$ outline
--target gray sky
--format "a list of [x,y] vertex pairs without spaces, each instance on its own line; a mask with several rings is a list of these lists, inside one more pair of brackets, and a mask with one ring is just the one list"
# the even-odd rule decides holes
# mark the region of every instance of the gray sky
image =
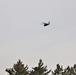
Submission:
[[[16,63],[18,59],[21,59],[26,66],[27,64],[29,68],[33,67],[37,65],[39,59],[41,58],[45,64],[46,65],[47,65],[49,69],[54,69],[57,63],[59,63],[65,67],[69,65],[72,65],[76,63],[76,58],[75,60],[76,54],[76,0],[24,0],[26,1],[20,0],[22,1],[14,0],[5,1],[0,0],[0,69],[0,74],[3,75],[7,74],[5,71],[6,68],[8,68],[12,67],[14,63]],[[42,22],[46,22],[50,21],[51,23],[52,24],[46,27],[45,28],[42,24]]]

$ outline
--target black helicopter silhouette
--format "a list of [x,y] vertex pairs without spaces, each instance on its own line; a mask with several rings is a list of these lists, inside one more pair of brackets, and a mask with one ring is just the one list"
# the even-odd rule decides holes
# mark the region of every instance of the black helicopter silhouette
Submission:
[[48,23],[44,23],[43,21],[44,26],[46,26],[50,25],[50,20]]

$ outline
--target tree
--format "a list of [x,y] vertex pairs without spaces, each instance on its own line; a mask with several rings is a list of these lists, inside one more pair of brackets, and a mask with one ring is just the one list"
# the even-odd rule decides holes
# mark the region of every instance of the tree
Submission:
[[52,75],[76,75],[76,65],[72,66],[74,67],[67,66],[64,70],[63,67],[58,64],[57,63],[56,68],[53,72],[52,70]]
[[32,68],[31,72],[30,70],[30,75],[48,75],[51,71],[50,69],[48,72],[47,66],[44,66],[44,62],[43,64],[42,59],[40,59],[37,67]]
[[13,68],[6,69],[5,71],[9,73],[9,75],[28,75],[29,73],[27,64],[24,68],[24,64],[22,64],[21,60],[17,60],[19,61],[17,63],[13,65]]
[[58,64],[57,63],[56,68],[53,72],[52,70],[52,75],[62,75],[63,71],[63,67]]
[[68,67],[64,69],[64,75],[76,75],[76,65],[75,65],[72,67],[68,66]]

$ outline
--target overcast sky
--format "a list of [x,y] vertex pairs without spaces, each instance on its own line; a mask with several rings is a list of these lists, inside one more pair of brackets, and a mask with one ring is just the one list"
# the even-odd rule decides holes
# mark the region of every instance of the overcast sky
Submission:
[[[22,1],[14,0],[5,1],[0,0],[0,74],[2,75],[6,75],[5,69],[8,68],[12,67],[14,63],[15,63],[19,60],[17,59],[21,59],[24,64],[27,65],[28,65],[29,68],[36,66],[40,58],[42,59],[45,64],[46,65],[47,65],[49,69],[54,69],[57,63],[66,67],[69,65],[73,65],[76,64],[76,0],[23,0],[25,1],[21,0]],[[43,26],[42,22],[47,22],[50,21],[51,23],[52,24],[46,27]]]

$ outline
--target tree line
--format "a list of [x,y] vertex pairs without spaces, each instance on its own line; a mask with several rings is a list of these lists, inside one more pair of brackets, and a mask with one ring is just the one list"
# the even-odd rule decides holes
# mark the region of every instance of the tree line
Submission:
[[40,59],[37,66],[32,68],[30,71],[27,64],[26,66],[20,61],[22,60],[18,60],[16,64],[14,64],[12,68],[6,68],[5,72],[6,71],[9,75],[76,75],[76,64],[73,65],[75,66],[69,67],[71,66],[67,66],[67,67],[63,69],[63,68],[64,67],[59,64],[56,65],[56,69],[52,71],[51,69],[49,70],[47,69],[47,65],[45,66],[42,60],[43,59]]

